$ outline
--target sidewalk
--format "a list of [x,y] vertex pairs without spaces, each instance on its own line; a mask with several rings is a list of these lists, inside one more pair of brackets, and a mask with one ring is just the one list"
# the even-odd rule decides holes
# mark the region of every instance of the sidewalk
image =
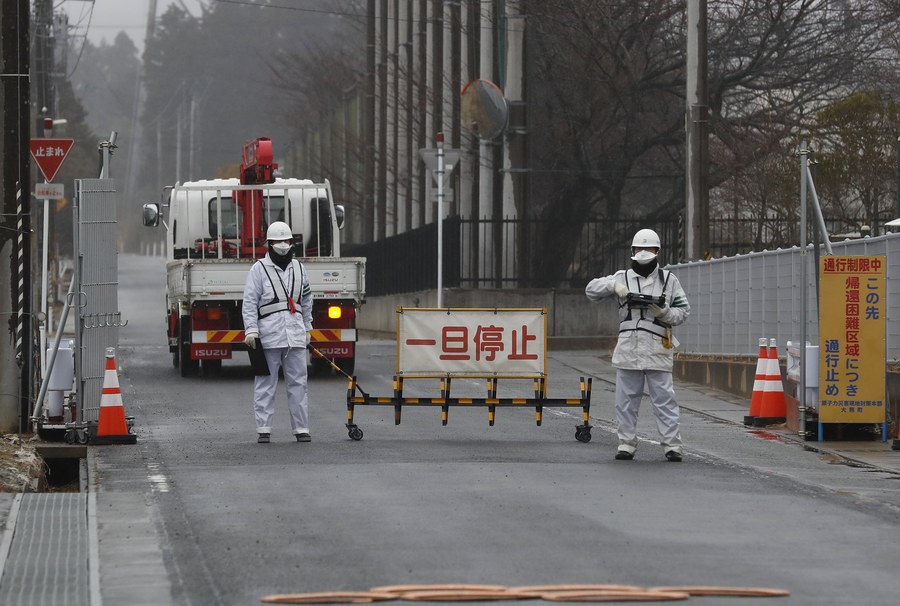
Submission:
[[[865,441],[805,441],[793,431],[782,426],[746,429],[768,434],[781,441],[795,444],[801,448],[817,451],[856,465],[864,466],[894,474],[900,474],[900,451],[892,450],[892,442],[897,436],[888,436],[887,443],[879,440]],[[743,420],[748,411],[749,403],[734,395],[707,386],[676,380],[676,396],[682,411],[687,411],[730,424],[745,427]],[[608,355],[599,355],[595,352],[577,351],[551,351],[548,356],[567,366],[572,367],[614,384],[615,380],[615,370],[610,363]],[[808,425],[807,430],[817,434],[817,424]],[[642,417],[650,412],[642,410]]]
[[[761,427],[756,430],[770,433],[783,440],[792,442],[803,448],[811,449],[840,458],[852,463],[866,466],[892,473],[900,474],[900,451],[892,450],[892,437],[888,436],[887,442],[883,442],[879,439],[870,441],[805,441],[794,431],[780,425],[772,428]],[[676,383],[680,406],[684,409],[722,421],[743,426],[743,420],[748,410],[749,402],[743,404],[734,396],[720,392],[709,393],[701,386],[688,383]],[[814,436],[817,432],[817,424],[811,423],[807,428]]]

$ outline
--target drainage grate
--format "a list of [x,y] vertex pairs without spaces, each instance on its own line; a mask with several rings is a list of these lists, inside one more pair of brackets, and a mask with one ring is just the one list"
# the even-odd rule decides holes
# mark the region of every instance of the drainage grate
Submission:
[[87,495],[82,493],[27,493],[22,496],[9,553],[0,578],[0,604],[7,606],[38,605],[42,606],[85,605],[89,603],[89,581],[88,558],[89,542],[87,523]]

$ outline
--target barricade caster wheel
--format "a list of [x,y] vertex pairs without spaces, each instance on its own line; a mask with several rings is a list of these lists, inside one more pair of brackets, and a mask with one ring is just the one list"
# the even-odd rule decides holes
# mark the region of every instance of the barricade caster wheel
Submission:
[[355,441],[360,441],[363,437],[363,431],[357,427],[353,427],[348,429],[348,434],[351,439]]
[[78,443],[84,445],[89,443],[90,439],[90,435],[87,431],[83,431],[78,433]]
[[580,442],[586,443],[591,441],[591,427],[578,426],[576,429],[575,436],[576,440]]
[[75,444],[77,440],[77,436],[75,430],[71,429],[66,431],[64,438],[65,442],[70,445]]

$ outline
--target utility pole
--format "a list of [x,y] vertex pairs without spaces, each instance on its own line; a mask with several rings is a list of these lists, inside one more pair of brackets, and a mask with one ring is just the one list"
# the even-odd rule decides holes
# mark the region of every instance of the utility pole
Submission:
[[388,60],[387,39],[388,27],[387,0],[379,0],[376,7],[377,25],[376,39],[377,45],[377,84],[376,93],[378,101],[377,132],[377,151],[376,156],[378,161],[376,177],[377,181],[376,193],[375,240],[381,241],[387,237],[387,181],[388,177],[387,136],[387,101],[388,95],[387,64]]
[[30,0],[0,0],[0,111],[2,115],[3,131],[0,141],[0,164],[3,168],[0,190],[0,283],[10,285],[9,289],[0,289],[0,326],[6,327],[7,335],[0,339],[0,432],[28,431],[33,367],[31,247],[30,160],[30,75],[29,58]]
[[32,94],[35,98],[37,107],[43,115],[38,115],[35,133],[40,134],[43,128],[43,118],[47,116],[56,116],[57,112],[53,78],[52,73],[54,69],[54,50],[52,17],[53,13],[52,0],[35,0],[34,34],[34,71],[32,79],[34,90]]
[[[483,230],[479,229],[475,231],[478,246],[476,268],[477,287],[492,287],[495,274],[493,260],[495,235],[492,226],[496,217],[494,203],[496,146],[492,140],[480,139],[478,160],[479,178],[478,204],[475,210],[476,219],[484,220],[489,227]],[[496,70],[494,42],[495,20],[495,6],[491,0],[482,0],[479,7],[479,78],[496,82]]]
[[[53,0],[35,0],[34,6],[33,41],[32,47],[33,51],[32,95],[36,100],[37,113],[34,133],[36,137],[52,137],[53,117],[58,117],[58,106],[55,91],[54,73],[55,69],[55,43],[53,23]],[[50,199],[44,199],[40,204],[43,227],[39,232],[41,238],[32,238],[34,252],[41,251],[41,285],[39,303],[36,308],[40,311],[38,350],[40,362],[41,378],[46,367],[45,361],[46,337],[48,325],[47,304],[49,289],[49,236],[51,232],[50,217]],[[32,217],[36,219],[38,204],[33,204],[32,209]],[[32,224],[39,223],[33,219]]]
[[364,145],[366,151],[364,161],[365,170],[363,191],[365,197],[363,204],[363,233],[362,242],[375,241],[375,212],[376,190],[375,181],[376,176],[375,163],[375,118],[376,96],[376,20],[375,16],[376,0],[368,0],[367,5],[366,36],[366,70],[363,118]]
[[[526,45],[525,41],[527,20],[521,0],[507,0],[505,4],[505,17],[507,41],[505,63],[506,81],[504,85],[505,94],[509,104],[509,124],[504,136],[504,176],[502,220],[515,219],[528,216],[528,190],[529,170],[527,166],[527,150],[528,136],[526,86]],[[504,232],[502,250],[503,262],[499,264],[501,276],[506,279],[517,277],[522,281],[528,271],[527,229],[524,223],[517,222],[515,233]],[[515,265],[518,265],[520,275],[516,276]]]
[[686,105],[686,164],[685,171],[686,193],[685,222],[685,253],[687,258],[694,260],[703,259],[709,251],[708,133],[709,129],[707,74],[707,0],[687,0]]
[[[149,138],[149,133],[145,132],[140,119],[140,113],[143,106],[145,95],[143,79],[137,74],[135,78],[134,93],[132,103],[132,116],[133,134],[128,149],[128,159],[126,165],[127,174],[125,180],[125,199],[133,199],[137,193],[139,170],[135,167],[147,165],[150,159],[145,143]],[[157,0],[149,0],[144,39],[145,47],[153,38],[155,32],[157,5]]]

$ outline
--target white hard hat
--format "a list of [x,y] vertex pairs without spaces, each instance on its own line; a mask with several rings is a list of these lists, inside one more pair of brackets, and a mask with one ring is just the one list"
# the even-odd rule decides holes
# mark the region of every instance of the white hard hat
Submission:
[[660,239],[657,233],[650,229],[640,229],[634,236],[632,244],[632,248],[638,247],[645,248],[652,247],[661,248]]
[[274,221],[268,228],[266,235],[266,240],[271,241],[291,240],[293,237],[290,227],[286,223],[279,221]]

